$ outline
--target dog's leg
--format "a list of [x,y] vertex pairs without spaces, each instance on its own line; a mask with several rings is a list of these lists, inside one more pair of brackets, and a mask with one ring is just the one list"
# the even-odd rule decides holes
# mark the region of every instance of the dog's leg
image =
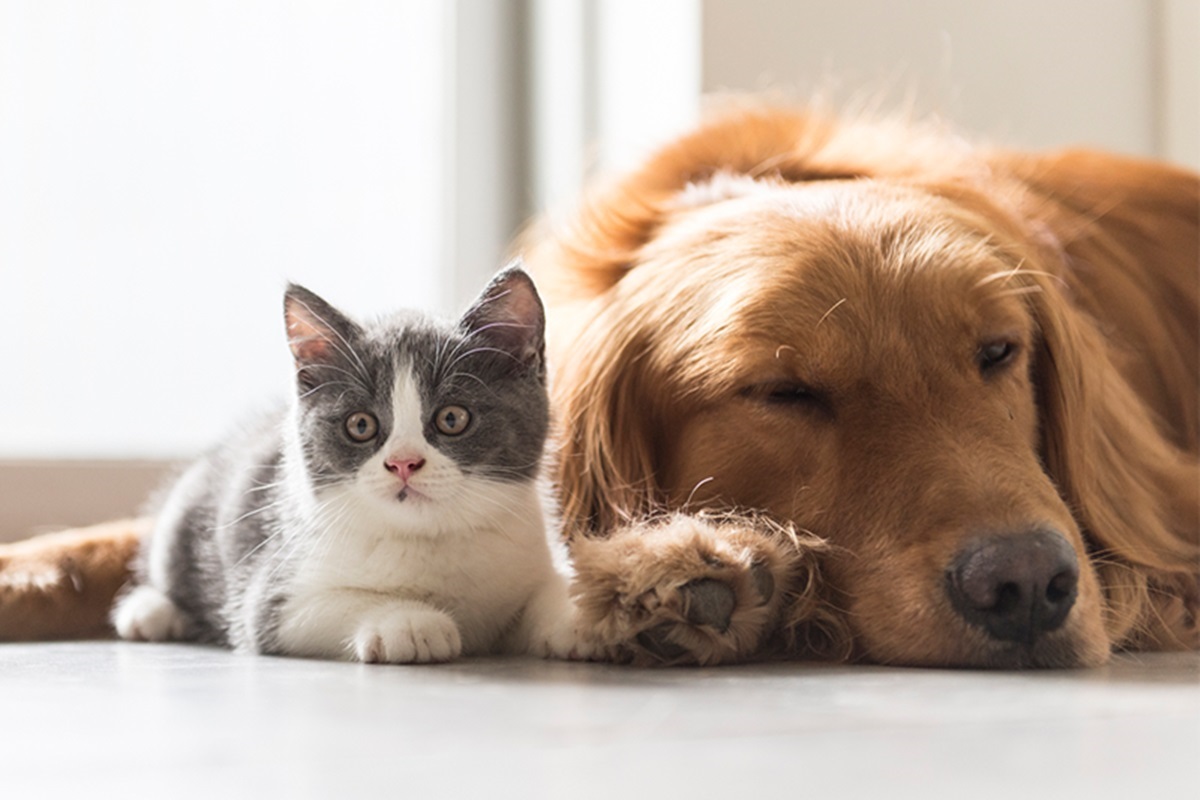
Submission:
[[129,520],[47,535],[0,546],[0,641],[39,640],[113,635],[108,618],[115,594],[129,579],[129,567],[141,538],[149,528],[149,520]]
[[620,659],[637,664],[715,664],[750,660],[794,645],[793,635],[811,621],[825,628],[838,624],[821,597],[817,557],[826,549],[823,542],[756,517],[708,514],[675,516],[625,525],[603,538],[580,538],[571,544],[576,573],[574,587],[582,624]]

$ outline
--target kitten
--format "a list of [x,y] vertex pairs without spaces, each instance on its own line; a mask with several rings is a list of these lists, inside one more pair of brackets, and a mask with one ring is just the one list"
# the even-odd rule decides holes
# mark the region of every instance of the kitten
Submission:
[[289,286],[285,296],[285,319],[296,370],[296,392],[288,410],[264,418],[199,459],[172,486],[135,568],[136,577],[111,614],[123,639],[205,641],[253,652],[384,662],[446,661],[462,654],[513,652],[562,657],[587,655],[574,630],[574,612],[564,578],[553,568],[536,480],[548,426],[543,307],[531,279],[517,265],[500,273],[456,324],[438,324],[417,315],[403,315],[368,326],[358,325],[302,286]]

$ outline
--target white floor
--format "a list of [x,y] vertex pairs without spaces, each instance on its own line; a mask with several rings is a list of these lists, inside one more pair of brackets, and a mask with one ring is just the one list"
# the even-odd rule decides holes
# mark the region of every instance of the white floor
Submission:
[[0,798],[293,798],[311,797],[484,798],[849,798],[1139,798],[1200,796],[1200,654],[1123,657],[1104,669],[1078,672],[1000,673],[793,665],[647,671],[595,665],[489,660],[428,667],[381,667],[241,656],[199,647],[96,642],[0,646]]

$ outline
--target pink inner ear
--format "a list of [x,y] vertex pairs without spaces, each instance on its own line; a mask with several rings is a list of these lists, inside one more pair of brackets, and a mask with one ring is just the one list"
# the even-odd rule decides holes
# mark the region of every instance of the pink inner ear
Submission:
[[297,362],[308,363],[329,360],[331,345],[326,328],[318,325],[306,315],[304,308],[288,307],[287,328],[289,339],[289,346]]
[[330,344],[328,339],[321,337],[293,338],[288,341],[295,359],[300,362],[307,363],[327,361],[330,354]]
[[526,291],[517,291],[509,290],[504,294],[506,305],[506,313],[502,321],[509,324],[521,327],[530,327],[534,324],[530,321],[535,319],[539,312],[536,300],[533,295]]

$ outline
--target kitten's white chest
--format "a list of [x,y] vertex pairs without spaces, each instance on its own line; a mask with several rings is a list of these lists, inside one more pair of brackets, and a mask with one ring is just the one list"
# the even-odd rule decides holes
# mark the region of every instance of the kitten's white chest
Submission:
[[540,508],[534,493],[521,487],[521,511],[502,514],[490,525],[440,531],[433,535],[416,535],[385,528],[354,527],[354,519],[347,522],[345,528],[322,538],[325,543],[304,557],[292,582],[283,615],[304,615],[314,604],[345,603],[347,616],[361,613],[362,605],[412,602],[448,613],[458,626],[465,654],[490,652],[539,588],[556,577],[548,551]]

